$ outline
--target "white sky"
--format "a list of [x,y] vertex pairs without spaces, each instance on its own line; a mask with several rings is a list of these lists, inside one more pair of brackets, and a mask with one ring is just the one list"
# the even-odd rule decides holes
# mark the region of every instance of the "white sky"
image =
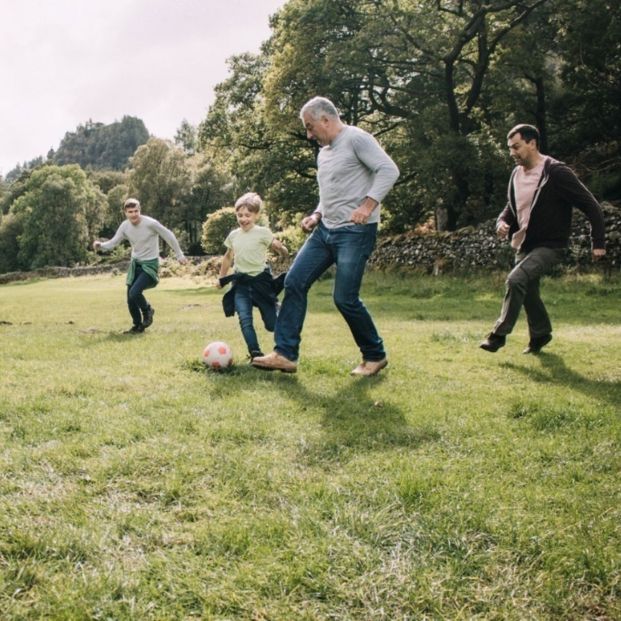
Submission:
[[228,76],[226,59],[235,54],[258,51],[261,43],[270,36],[269,19],[286,0],[0,0],[0,174],[5,175],[18,164],[46,154],[50,148],[57,148],[65,133],[88,121],[110,123],[129,115],[141,118],[152,135],[172,139],[184,118],[195,126],[204,118],[213,99],[213,88]]

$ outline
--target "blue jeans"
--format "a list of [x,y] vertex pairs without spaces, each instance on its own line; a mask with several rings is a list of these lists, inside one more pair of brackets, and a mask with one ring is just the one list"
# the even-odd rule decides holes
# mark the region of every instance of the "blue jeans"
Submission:
[[385,358],[383,342],[377,331],[370,314],[359,297],[362,278],[368,259],[374,247],[377,234],[377,224],[360,225],[356,224],[329,230],[320,222],[300,250],[284,281],[284,297],[275,327],[275,350],[292,361],[298,360],[302,330],[307,308],[307,295],[312,284],[332,265],[337,265],[333,293],[335,304],[347,323],[364,360],[375,361]]
[[140,265],[136,265],[134,279],[131,285],[127,287],[127,303],[129,311],[135,326],[141,325],[142,321],[142,314],[148,309],[149,305],[143,294],[144,290],[155,287],[157,283],[143,271]]
[[253,323],[253,305],[258,306],[266,330],[273,332],[275,327],[276,317],[276,306],[275,302],[270,304],[266,302],[253,302],[252,287],[251,283],[241,283],[239,282],[235,284],[235,291],[234,300],[235,308],[244,340],[251,355],[261,351],[258,341],[257,335]]

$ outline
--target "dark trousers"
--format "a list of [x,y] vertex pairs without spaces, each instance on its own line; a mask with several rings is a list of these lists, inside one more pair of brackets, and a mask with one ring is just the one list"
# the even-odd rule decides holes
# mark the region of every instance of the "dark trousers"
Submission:
[[141,266],[137,264],[135,270],[134,280],[127,288],[127,303],[129,311],[133,321],[133,326],[139,326],[142,322],[143,315],[149,307],[149,305],[142,291],[155,287],[157,283],[142,270]]
[[540,279],[562,260],[564,253],[564,249],[558,249],[539,247],[525,253],[519,253],[516,257],[516,264],[505,281],[506,289],[500,315],[494,327],[493,332],[501,337],[511,333],[523,306],[527,317],[530,339],[540,337],[552,333],[552,326],[546,308],[540,296]]
[[248,348],[249,354],[254,355],[261,350],[253,323],[253,305],[258,307],[266,330],[273,332],[276,320],[276,296],[271,300],[264,299],[260,296],[253,296],[253,287],[251,282],[237,282],[235,285],[234,294],[235,312],[237,313],[242,334]]

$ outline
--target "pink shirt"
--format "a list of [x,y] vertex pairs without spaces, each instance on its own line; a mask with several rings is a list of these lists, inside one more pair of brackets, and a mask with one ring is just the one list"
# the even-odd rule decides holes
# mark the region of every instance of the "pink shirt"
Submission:
[[514,192],[516,201],[517,217],[519,229],[513,236],[511,241],[511,245],[514,249],[518,250],[524,240],[530,217],[533,201],[543,170],[546,159],[544,156],[537,165],[528,170],[521,166],[517,170],[513,180]]

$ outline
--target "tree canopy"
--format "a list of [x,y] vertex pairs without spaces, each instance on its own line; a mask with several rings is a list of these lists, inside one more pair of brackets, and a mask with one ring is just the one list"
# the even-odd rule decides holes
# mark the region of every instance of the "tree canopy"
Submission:
[[[360,125],[377,136],[402,169],[401,179],[386,200],[390,226],[400,231],[435,213],[439,225],[450,229],[477,222],[496,213],[503,200],[510,161],[505,154],[505,133],[516,122],[536,123],[543,132],[543,143],[573,161],[586,145],[608,145],[619,162],[619,23],[621,18],[619,4],[603,0],[590,3],[579,0],[352,0],[289,0],[272,20],[272,36],[258,55],[243,54],[230,60],[231,76],[216,88],[216,99],[198,132],[203,150],[223,149],[240,185],[260,190],[280,212],[310,210],[316,197],[313,179],[316,147],[307,142],[297,114],[302,104],[317,93],[333,99],[346,123]],[[598,99],[597,110],[602,112],[596,126],[592,125],[588,107],[591,96]],[[619,184],[611,182],[608,190],[619,193]],[[589,37],[599,23],[599,35]]]
[[83,168],[122,170],[127,164],[129,159],[138,147],[147,142],[149,135],[143,121],[135,117],[125,116],[122,120],[107,125],[90,121],[78,127],[75,132],[67,132],[59,147],[53,156],[53,161],[59,165],[77,163]]

